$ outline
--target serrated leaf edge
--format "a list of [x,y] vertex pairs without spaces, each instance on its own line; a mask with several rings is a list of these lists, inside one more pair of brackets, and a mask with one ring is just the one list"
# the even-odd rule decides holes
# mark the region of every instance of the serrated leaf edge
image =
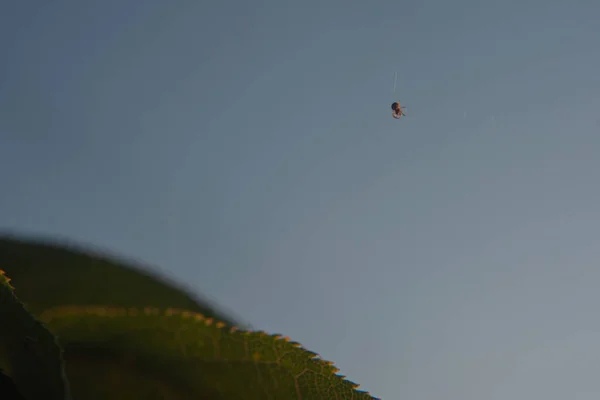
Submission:
[[10,289],[14,291],[15,289],[10,282],[11,282],[11,279],[7,276],[5,271],[1,269],[0,270],[0,283],[2,283],[9,287]]
[[382,400],[374,397],[367,391],[359,390],[360,385],[347,379],[345,375],[337,374],[341,371],[334,364],[334,362],[323,359],[320,355],[305,348],[299,343],[279,333],[271,334],[261,330],[246,330],[206,316],[202,314],[187,310],[172,308],[168,308],[164,309],[152,307],[139,308],[131,307],[127,308],[117,307],[81,306],[62,306],[48,309],[41,313],[40,320],[49,323],[56,317],[64,317],[88,314],[105,317],[148,316],[153,316],[180,317],[184,319],[191,319],[209,326],[214,326],[219,329],[223,329],[231,333],[236,332],[242,334],[257,334],[263,336],[269,336],[279,341],[284,341],[297,348],[302,350],[311,355],[311,360],[322,363],[328,367],[331,371],[334,374],[350,385],[355,389],[357,393],[371,396],[373,400]]

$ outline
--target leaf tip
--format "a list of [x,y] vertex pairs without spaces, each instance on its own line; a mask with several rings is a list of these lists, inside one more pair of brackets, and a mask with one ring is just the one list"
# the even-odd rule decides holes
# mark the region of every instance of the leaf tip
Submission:
[[2,282],[14,290],[15,289],[10,282],[11,282],[11,279],[7,276],[5,271],[1,269],[0,270],[0,282]]

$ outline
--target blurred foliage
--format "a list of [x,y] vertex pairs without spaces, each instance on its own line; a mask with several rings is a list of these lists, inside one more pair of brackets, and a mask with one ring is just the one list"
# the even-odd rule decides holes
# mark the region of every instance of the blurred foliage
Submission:
[[0,274],[0,395],[2,399],[73,399],[77,400],[164,399],[248,399],[343,399],[370,400],[375,399],[339,374],[333,365],[285,337],[237,328],[235,321],[163,278],[115,259],[67,245],[9,237],[0,238],[0,268],[6,273]]

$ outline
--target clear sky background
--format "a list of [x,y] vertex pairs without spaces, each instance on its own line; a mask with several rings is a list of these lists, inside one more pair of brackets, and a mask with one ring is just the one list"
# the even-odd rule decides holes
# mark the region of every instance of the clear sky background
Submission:
[[[596,399],[600,390],[600,116],[600,2],[595,0],[317,1],[78,0],[34,1],[4,1],[0,7],[0,227],[5,231],[68,238],[153,265],[258,329],[285,334],[337,364],[343,374],[379,398],[416,400]],[[398,99],[406,106],[407,118],[393,120],[389,104]]]

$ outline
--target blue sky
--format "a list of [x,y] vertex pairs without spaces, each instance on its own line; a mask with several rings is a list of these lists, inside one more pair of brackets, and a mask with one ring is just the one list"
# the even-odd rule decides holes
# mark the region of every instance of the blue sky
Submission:
[[[255,327],[289,336],[337,364],[342,373],[376,396],[386,399],[435,400],[595,398],[600,389],[596,375],[599,368],[600,237],[600,116],[599,3],[593,0],[457,1],[253,1],[207,2],[187,1],[5,1],[0,8],[0,229],[68,238],[150,263]],[[392,118],[390,104],[399,98],[409,116],[399,121]],[[393,94],[394,73],[399,79]]]

